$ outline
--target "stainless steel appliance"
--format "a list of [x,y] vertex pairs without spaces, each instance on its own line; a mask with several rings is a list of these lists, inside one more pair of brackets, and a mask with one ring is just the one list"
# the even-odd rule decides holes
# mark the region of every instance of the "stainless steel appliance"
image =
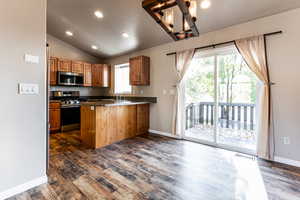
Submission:
[[64,131],[76,130],[80,128],[80,92],[78,91],[54,91],[53,90],[52,95],[55,99],[57,99],[61,100],[61,129],[64,133]]
[[84,82],[84,79],[83,74],[68,72],[58,72],[58,85],[65,86],[83,86]]

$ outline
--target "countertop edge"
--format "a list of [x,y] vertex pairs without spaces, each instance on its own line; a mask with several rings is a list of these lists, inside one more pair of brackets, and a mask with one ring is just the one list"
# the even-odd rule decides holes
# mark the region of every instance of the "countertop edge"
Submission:
[[122,103],[108,103],[92,102],[84,102],[80,104],[82,105],[80,106],[103,106],[107,107],[120,106],[125,106],[136,105],[147,104],[151,104],[151,102],[138,102]]

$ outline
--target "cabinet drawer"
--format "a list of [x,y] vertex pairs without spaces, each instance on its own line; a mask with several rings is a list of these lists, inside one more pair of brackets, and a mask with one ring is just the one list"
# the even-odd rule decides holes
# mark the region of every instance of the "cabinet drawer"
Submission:
[[60,109],[60,105],[61,107],[60,102],[50,102],[49,107],[49,109]]

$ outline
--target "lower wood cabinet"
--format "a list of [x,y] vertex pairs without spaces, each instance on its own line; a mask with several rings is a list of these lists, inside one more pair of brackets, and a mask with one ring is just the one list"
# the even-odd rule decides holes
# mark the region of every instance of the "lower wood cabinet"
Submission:
[[61,128],[61,116],[60,103],[54,102],[50,102],[49,107],[49,117],[50,131],[52,132],[59,131]]
[[149,104],[144,104],[142,105],[137,105],[115,106],[95,106],[85,105],[81,106],[81,139],[85,145],[91,148],[98,148],[129,138],[134,137],[138,135],[143,134],[148,132],[149,124]]
[[137,105],[137,133],[138,135],[148,133],[149,127],[149,117],[150,113],[149,108],[149,104],[140,104],[142,105]]

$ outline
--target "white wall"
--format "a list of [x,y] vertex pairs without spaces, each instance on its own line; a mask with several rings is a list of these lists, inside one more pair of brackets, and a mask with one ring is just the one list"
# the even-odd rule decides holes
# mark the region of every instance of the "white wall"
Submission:
[[[171,95],[163,95],[163,89],[172,90],[175,83],[174,56],[166,56],[165,54],[170,52],[222,42],[229,41],[240,38],[281,30],[285,32],[281,35],[268,37],[267,43],[271,80],[277,84],[272,89],[274,106],[276,149],[276,156],[300,161],[300,155],[298,149],[300,145],[300,86],[299,82],[300,70],[299,64],[300,46],[300,28],[299,24],[300,14],[300,9],[296,9],[291,11],[241,24],[217,31],[203,34],[199,37],[183,41],[175,42],[170,43],[108,60],[109,63],[116,64],[128,62],[129,57],[140,55],[151,56],[151,87],[142,87],[145,96],[158,96],[158,104],[151,106],[150,123],[150,129],[165,132],[171,132],[172,106],[174,97]],[[291,145],[283,145],[282,136],[289,136],[291,140]]]
[[102,61],[101,59],[93,56],[69,44],[49,34],[47,34],[47,43],[49,44],[50,50],[50,55],[56,57],[69,59],[74,60],[83,61],[92,63],[96,64],[97,63],[101,63]]
[[[103,63],[103,61],[99,58],[92,56],[89,54],[53,36],[49,34],[47,34],[47,42],[49,45],[50,56],[61,58],[69,59],[72,60],[83,61],[95,64],[96,63]],[[97,96],[104,95],[107,91],[108,89],[101,88],[83,87],[68,87],[54,86],[56,87],[51,86],[50,90],[53,91],[80,91],[81,96]]]
[[[46,175],[46,77],[46,64],[45,60],[46,48],[46,0],[27,0],[25,1],[13,0],[1,1],[0,12],[0,22],[1,26],[0,37],[0,85],[1,89],[0,108],[0,125],[1,129],[0,134],[0,200],[2,192],[11,188]],[[18,83],[33,83],[38,84],[40,90],[38,95],[18,95]],[[29,64],[24,62],[24,53],[39,56],[40,60],[40,64]]]

